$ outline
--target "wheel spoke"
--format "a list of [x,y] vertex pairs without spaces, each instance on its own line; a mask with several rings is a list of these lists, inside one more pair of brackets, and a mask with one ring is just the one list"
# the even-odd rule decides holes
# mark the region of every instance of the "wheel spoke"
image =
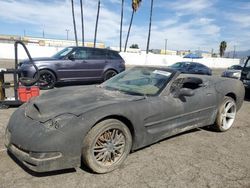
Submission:
[[235,113],[227,113],[226,116],[227,118],[234,119],[235,117]]
[[96,160],[100,161],[101,160],[105,157],[105,152],[102,152],[96,155]]
[[225,112],[228,112],[233,105],[233,103],[228,103],[225,108]]
[[126,145],[124,134],[118,129],[110,129],[105,131],[97,138],[95,145],[93,148],[93,153],[96,160],[97,161],[103,165],[108,166],[109,166],[118,161],[122,155],[124,151],[125,143]]
[[227,121],[225,116],[222,121],[223,127],[226,127],[227,125]]

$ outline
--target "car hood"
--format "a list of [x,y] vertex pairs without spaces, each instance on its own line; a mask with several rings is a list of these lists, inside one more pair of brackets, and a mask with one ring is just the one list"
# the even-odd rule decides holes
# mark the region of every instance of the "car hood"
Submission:
[[26,104],[25,111],[25,115],[30,118],[42,122],[44,122],[60,115],[65,114],[70,114],[79,115],[91,110],[107,105],[119,103],[127,101],[139,100],[144,99],[144,96],[139,96],[129,95],[115,91],[111,91],[95,86],[79,86],[77,87],[70,87],[62,89],[55,89],[46,93],[42,94],[41,96],[37,98],[32,100]]
[[[51,61],[58,60],[56,58],[48,57],[39,57],[37,58],[32,58],[34,62],[40,62],[47,61]],[[28,59],[23,60],[25,61],[20,62],[20,64],[26,63],[30,63],[30,60]]]

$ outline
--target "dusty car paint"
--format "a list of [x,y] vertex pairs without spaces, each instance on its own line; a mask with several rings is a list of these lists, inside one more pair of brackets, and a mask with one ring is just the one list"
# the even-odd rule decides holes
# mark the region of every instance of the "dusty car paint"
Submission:
[[[159,95],[155,96],[135,96],[113,91],[109,91],[97,86],[71,87],[63,89],[55,89],[20,107],[12,116],[9,122],[6,132],[7,137],[6,148],[12,153],[29,168],[35,171],[41,172],[81,166],[81,161],[82,143],[87,133],[94,125],[103,120],[111,118],[120,120],[127,125],[131,132],[133,139],[132,151],[136,150],[156,142],[164,138],[195,128],[209,125],[214,123],[218,108],[227,94],[236,99],[237,109],[241,107],[244,95],[244,87],[240,81],[232,79],[199,75],[179,74],[179,72],[174,72],[173,76],[169,83]],[[180,84],[185,80],[191,80],[195,81],[195,93],[193,97],[176,97],[176,93],[180,91]],[[36,153],[35,157],[30,156],[32,153]]]

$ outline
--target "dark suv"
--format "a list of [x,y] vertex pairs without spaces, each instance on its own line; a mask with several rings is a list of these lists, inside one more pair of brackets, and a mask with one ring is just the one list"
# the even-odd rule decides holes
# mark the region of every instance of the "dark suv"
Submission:
[[[80,81],[104,81],[125,70],[125,63],[121,56],[120,56],[118,52],[106,49],[102,49],[82,47],[67,47],[56,54],[50,58],[34,58],[34,63],[38,68],[40,72],[40,78],[39,82],[41,89],[49,89],[54,87],[57,82]],[[22,76],[31,78],[35,77],[36,72],[29,60],[24,60],[26,61],[20,62],[19,68]]]
[[245,88],[250,89],[250,56],[249,56],[246,61],[241,73],[241,79],[245,87]]

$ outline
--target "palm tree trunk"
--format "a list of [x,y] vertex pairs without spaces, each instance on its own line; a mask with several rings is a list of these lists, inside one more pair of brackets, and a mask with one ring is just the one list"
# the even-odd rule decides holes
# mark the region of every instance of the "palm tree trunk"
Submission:
[[83,12],[83,5],[82,0],[80,0],[81,12],[81,18],[82,32],[82,46],[84,46],[84,25]]
[[122,0],[121,14],[120,30],[120,53],[122,50],[122,34],[123,20],[124,4],[124,0]]
[[72,10],[72,14],[73,20],[74,30],[75,38],[76,46],[78,46],[77,32],[76,29],[75,17],[74,10],[74,2],[75,1],[71,0]]
[[152,0],[151,1],[151,5],[150,16],[149,29],[148,36],[147,45],[146,52],[148,55],[149,49],[150,40],[151,34],[151,28],[152,20],[153,6],[154,1]]
[[124,52],[126,52],[128,40],[129,37],[132,24],[135,11],[133,9],[132,13],[129,27],[126,40]]
[[98,2],[98,8],[96,22],[95,30],[94,43],[94,48],[96,48],[96,39],[97,35],[98,23],[99,19],[100,5],[100,0]]

